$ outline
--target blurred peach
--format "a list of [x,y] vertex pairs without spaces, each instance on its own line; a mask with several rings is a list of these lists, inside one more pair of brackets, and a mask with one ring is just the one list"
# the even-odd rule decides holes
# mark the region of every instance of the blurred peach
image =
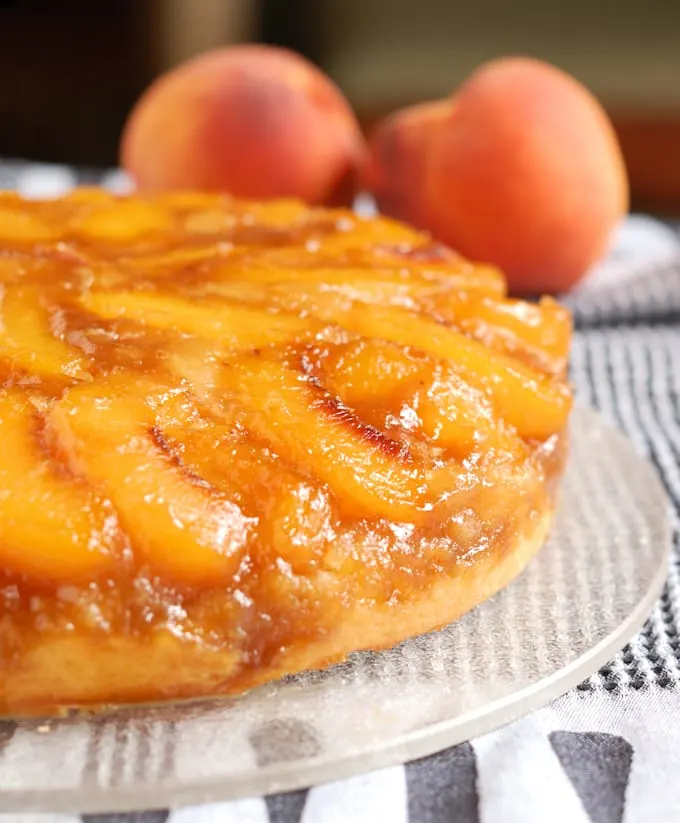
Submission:
[[354,114],[339,89],[319,69],[299,55],[284,49],[260,45],[241,45],[210,52],[177,67],[154,82],[137,103],[126,124],[121,142],[121,162],[141,190],[192,189],[221,190],[244,198],[298,197],[310,203],[343,203],[351,200],[364,151],[363,139]]
[[364,169],[363,178],[364,185],[372,192],[384,213],[414,225],[422,226],[428,223],[427,210],[431,202],[430,187],[434,181],[430,163],[434,156],[434,144],[442,124],[446,123],[454,106],[449,99],[423,103],[399,110],[384,120],[372,135],[370,149]]
[[530,58],[505,58],[492,61],[479,68],[448,101],[410,108],[390,117],[374,134],[365,177],[384,213],[407,220],[426,229],[467,257],[502,266],[514,292],[562,292],[572,286],[605,251],[612,231],[628,208],[628,183],[622,155],[609,120],[594,96],[571,76],[548,64]]

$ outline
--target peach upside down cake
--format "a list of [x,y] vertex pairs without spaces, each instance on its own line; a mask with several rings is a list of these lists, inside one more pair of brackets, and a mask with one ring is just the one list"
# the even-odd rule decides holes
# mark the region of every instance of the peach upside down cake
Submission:
[[565,379],[571,319],[552,299],[533,304],[508,299],[500,272],[470,263],[402,224],[283,201],[259,204],[213,195],[179,193],[144,199],[82,189],[54,202],[28,202],[11,193],[0,197],[0,714],[46,714],[79,707],[234,693],[290,673],[326,666],[355,650],[382,648],[451,622],[517,576],[546,537],[563,460],[571,395]]

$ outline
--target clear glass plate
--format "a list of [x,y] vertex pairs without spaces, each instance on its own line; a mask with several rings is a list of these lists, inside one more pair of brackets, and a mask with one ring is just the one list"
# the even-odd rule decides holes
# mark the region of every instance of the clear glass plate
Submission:
[[670,541],[667,498],[652,467],[635,453],[623,436],[592,411],[577,409],[573,415],[571,453],[552,537],[523,574],[504,591],[446,629],[410,640],[389,652],[356,654],[344,665],[283,680],[238,698],[128,709],[97,717],[74,717],[53,721],[0,721],[0,811],[115,811],[202,802],[288,790],[423,756],[492,729],[568,690],[603,664],[635,634],[659,596],[666,574]]

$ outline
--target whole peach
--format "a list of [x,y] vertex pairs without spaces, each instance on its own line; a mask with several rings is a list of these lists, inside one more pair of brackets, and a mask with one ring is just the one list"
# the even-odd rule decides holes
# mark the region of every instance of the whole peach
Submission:
[[446,99],[415,105],[395,112],[380,123],[371,136],[370,149],[363,171],[363,183],[374,196],[382,211],[386,214],[417,226],[426,226],[430,223],[429,210],[432,200],[431,187],[436,181],[430,164],[435,159],[434,145],[442,125],[446,124],[453,108],[452,102]]
[[[570,288],[605,251],[612,231],[628,208],[628,185],[624,163],[613,129],[602,107],[588,90],[566,73],[544,62],[527,58],[505,58],[489,62],[476,71],[451,99],[449,113],[443,120],[422,117],[419,127],[411,121],[412,136],[419,129],[432,133],[411,140],[427,146],[428,157],[416,167],[418,176],[410,190],[399,195],[410,204],[396,206],[376,188],[379,205],[391,214],[416,212],[412,220],[469,258],[493,263],[505,269],[511,288],[518,293],[561,292]],[[391,158],[382,157],[383,176],[406,174],[412,160],[396,152]],[[381,155],[378,142],[372,142],[372,158]]]
[[363,159],[364,145],[358,123],[341,92],[326,75],[303,57],[285,49],[261,45],[239,45],[207,53],[177,67],[153,83],[136,104],[126,123],[121,144],[121,163],[141,190],[192,189],[219,190],[247,198],[297,197],[311,203],[347,202],[353,195],[356,172]]

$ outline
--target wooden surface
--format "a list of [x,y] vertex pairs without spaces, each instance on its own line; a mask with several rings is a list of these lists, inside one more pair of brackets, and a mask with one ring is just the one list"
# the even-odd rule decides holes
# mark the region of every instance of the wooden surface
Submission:
[[676,217],[680,216],[680,112],[663,114],[612,112],[612,117],[623,151],[631,183],[633,209],[664,214]]

